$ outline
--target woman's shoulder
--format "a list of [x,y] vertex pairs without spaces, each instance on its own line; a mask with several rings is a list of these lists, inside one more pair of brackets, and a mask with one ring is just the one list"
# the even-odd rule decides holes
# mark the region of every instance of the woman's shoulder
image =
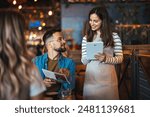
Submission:
[[116,32],[112,32],[113,37],[114,36],[118,35],[118,33]]
[[87,36],[85,36],[87,35],[83,36],[83,41],[86,41],[87,40]]
[[113,32],[112,35],[114,39],[116,39],[120,38],[117,32]]
[[119,33],[113,32],[113,36],[112,34],[114,43],[118,45],[118,43],[121,43],[121,40],[118,34]]
[[84,34],[83,39],[87,39],[87,35],[85,35]]

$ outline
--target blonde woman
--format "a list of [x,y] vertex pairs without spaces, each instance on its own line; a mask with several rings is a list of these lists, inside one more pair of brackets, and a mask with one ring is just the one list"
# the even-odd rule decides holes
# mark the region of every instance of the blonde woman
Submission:
[[13,99],[17,100],[21,99],[25,100],[26,99],[42,99],[42,95],[44,90],[45,92],[45,87],[39,74],[38,71],[34,65],[33,65],[29,56],[30,56],[26,48],[25,43],[24,31],[25,21],[21,14],[18,13],[18,12],[6,10],[0,10],[0,99]]

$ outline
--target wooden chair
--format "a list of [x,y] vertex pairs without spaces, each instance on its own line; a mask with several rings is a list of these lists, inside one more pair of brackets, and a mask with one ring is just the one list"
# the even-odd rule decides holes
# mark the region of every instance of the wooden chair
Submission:
[[75,96],[77,100],[82,100],[83,98],[83,87],[84,83],[85,73],[86,66],[84,65],[80,65],[82,64],[76,66],[76,83],[75,92]]
[[86,67],[85,65],[79,64],[80,65],[76,65],[76,76],[79,77],[83,77],[84,78],[85,77],[85,73]]

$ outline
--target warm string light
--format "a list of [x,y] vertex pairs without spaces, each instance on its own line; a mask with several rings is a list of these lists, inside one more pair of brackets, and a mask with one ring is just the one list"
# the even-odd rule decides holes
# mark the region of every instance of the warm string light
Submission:
[[38,30],[42,30],[42,27],[40,26],[39,25]]
[[20,5],[19,4],[18,9],[22,9],[22,5]]
[[44,21],[42,24],[43,27],[47,25],[46,24]]
[[49,16],[52,16],[53,14],[54,13],[50,10],[48,13]]
[[[16,0],[12,0],[11,4],[12,2],[12,4],[17,6],[15,7],[19,10],[23,9],[24,5],[23,7],[22,3],[25,3],[26,0],[22,0],[21,2]],[[40,21],[42,22],[40,26],[36,28],[38,29],[37,30],[41,31],[42,30],[44,29],[42,28],[46,26],[46,23],[44,21]],[[30,40],[32,40],[36,38],[37,36],[37,35],[33,33],[33,34],[28,35],[27,39],[28,38]],[[41,19],[42,20],[43,19],[45,15],[43,14],[46,12],[40,11],[39,14],[39,21]],[[50,10],[48,10],[47,13],[47,15],[51,16],[54,15],[54,11]],[[32,12],[36,14],[37,14],[37,9],[34,9]],[[30,17],[31,20],[33,16],[31,14],[27,15]],[[38,0],[34,0],[34,4],[36,2],[38,2]],[[22,2],[23,1],[25,2]]]
[[14,5],[18,4],[22,4],[27,2],[27,0],[4,0],[7,1],[12,4]]
[[40,18],[44,18],[44,16],[43,12],[40,12]]
[[17,1],[15,0],[13,0],[13,5],[16,5],[17,3]]
[[[55,12],[57,13],[56,11],[60,12],[60,3],[58,2],[56,2],[56,5],[55,10],[52,10],[52,8],[50,8],[54,6],[50,6],[51,7],[45,10],[45,8],[43,9],[39,6],[38,8],[34,7],[28,9],[28,5],[26,5],[26,3],[28,4],[29,0],[8,0],[9,3],[14,6],[14,9],[18,10],[20,12],[24,15],[26,15],[24,16],[30,19],[26,19],[27,21],[28,29],[29,33],[25,35],[26,37],[27,44],[29,42],[33,42],[28,44],[32,45],[36,45],[40,43],[39,42],[37,43],[36,39],[40,38],[39,35],[42,37],[43,35],[43,30],[48,27],[49,25],[45,19],[53,16]],[[29,28],[31,27],[29,25],[30,21],[36,22],[36,20],[40,22],[40,24],[38,26],[34,27]],[[41,1],[36,0],[30,0],[34,2],[32,3],[36,5],[35,6],[39,4],[40,3],[36,3]],[[27,11],[26,10],[31,10],[28,14],[28,11],[27,12],[27,13],[23,11]],[[33,34],[32,29],[33,28],[33,30],[36,30]],[[44,43],[41,43],[41,45],[44,45]],[[47,27],[45,27],[46,25]]]

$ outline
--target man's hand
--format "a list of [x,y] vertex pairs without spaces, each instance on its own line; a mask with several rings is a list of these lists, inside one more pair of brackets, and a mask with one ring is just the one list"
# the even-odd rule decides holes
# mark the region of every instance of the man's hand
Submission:
[[66,77],[69,77],[70,73],[68,69],[64,68],[61,68],[59,71],[59,73],[66,75]]
[[56,81],[52,80],[49,78],[45,78],[43,81],[46,87],[51,87],[52,84],[56,84]]

